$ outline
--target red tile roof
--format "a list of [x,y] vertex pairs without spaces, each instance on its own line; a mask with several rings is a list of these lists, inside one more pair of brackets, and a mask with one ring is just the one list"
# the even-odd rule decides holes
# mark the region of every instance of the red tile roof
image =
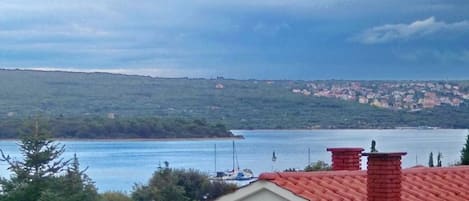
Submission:
[[[267,180],[308,200],[315,201],[366,201],[367,187],[366,183],[367,171],[363,170],[361,171],[332,171],[308,172],[262,173],[259,178],[261,180]],[[424,168],[420,167],[416,168],[402,169],[403,176],[401,197],[403,201],[469,201],[469,166],[457,166],[459,167],[435,168]]]

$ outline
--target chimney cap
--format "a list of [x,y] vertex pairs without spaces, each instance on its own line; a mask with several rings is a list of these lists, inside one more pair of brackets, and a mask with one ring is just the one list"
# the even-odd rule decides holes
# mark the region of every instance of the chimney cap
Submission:
[[365,150],[363,148],[355,147],[339,147],[337,148],[327,148],[326,151],[335,152],[361,152]]
[[383,157],[399,157],[403,156],[407,154],[407,152],[372,152],[368,153],[362,153],[362,156]]

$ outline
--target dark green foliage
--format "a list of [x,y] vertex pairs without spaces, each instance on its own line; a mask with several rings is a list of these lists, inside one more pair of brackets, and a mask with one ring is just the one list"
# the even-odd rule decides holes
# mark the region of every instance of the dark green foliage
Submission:
[[214,181],[210,181],[206,175],[194,170],[190,170],[172,169],[167,167],[165,168],[161,168],[155,172],[148,185],[136,185],[132,194],[132,198],[136,201],[148,201],[152,200],[165,201],[185,201],[212,200],[226,193],[232,192],[236,189],[235,185]]
[[469,134],[466,139],[466,142],[462,150],[461,151],[461,165],[469,165]]
[[[101,196],[97,193],[97,189],[91,179],[85,174],[85,170],[80,170],[80,165],[76,156],[71,160],[64,160],[60,157],[65,150],[64,146],[51,140],[51,136],[46,129],[39,127],[38,121],[22,130],[30,134],[22,134],[19,143],[20,151],[24,157],[23,160],[15,160],[1,152],[2,157],[2,161],[7,163],[12,174],[10,179],[0,178],[0,201],[128,201],[132,199],[124,194],[114,193],[106,193]],[[148,201],[152,200],[165,201],[181,201],[212,200],[222,195],[235,190],[236,186],[224,183],[210,181],[207,176],[197,171],[193,170],[188,171],[168,168],[169,163],[165,161],[165,167],[155,172],[148,185],[144,185],[136,186],[131,197],[138,201]],[[193,123],[200,126],[207,124],[203,121],[196,121]]]
[[434,153],[430,152],[428,166],[430,167],[434,167],[434,163],[433,154]]
[[378,152],[378,150],[376,148],[376,141],[374,140],[372,140],[371,145],[370,151],[371,153]]
[[442,157],[443,157],[441,152],[438,152],[437,159],[437,167],[442,167]]
[[90,178],[84,173],[86,169],[84,170],[80,170],[79,162],[75,154],[71,164],[67,169],[65,176],[61,176],[58,178],[58,182],[55,182],[56,186],[51,187],[60,197],[64,198],[64,201],[94,201],[99,199],[96,188],[94,184]]
[[283,171],[284,172],[295,172],[299,171],[295,168],[288,168]]
[[[151,117],[195,119],[205,119],[211,123],[222,123],[230,129],[307,128],[391,128],[398,126],[429,126],[449,128],[466,128],[469,123],[469,103],[464,103],[459,107],[443,106],[432,109],[412,112],[381,109],[351,101],[345,101],[329,98],[292,94],[291,89],[305,87],[308,81],[294,81],[280,80],[271,82],[254,80],[209,79],[170,79],[106,74],[102,73],[74,73],[0,70],[0,98],[3,104],[0,105],[0,119],[0,127],[14,118],[22,119],[39,113],[52,118],[106,117],[110,113],[114,113],[119,117]],[[344,81],[315,81],[327,84],[339,83]],[[371,85],[377,81],[363,81],[360,83]],[[217,83],[225,85],[223,89],[215,89]],[[4,132],[13,133],[16,129]],[[466,82],[456,82],[462,85]],[[5,114],[11,113],[10,118]]]
[[319,160],[318,161],[309,165],[305,167],[304,171],[308,172],[315,171],[325,171],[330,170],[333,168],[328,164],[323,161]]
[[78,160],[75,156],[69,167],[70,160],[64,160],[60,157],[65,150],[65,147],[51,140],[51,136],[44,128],[40,127],[37,121],[23,130],[30,134],[21,135],[19,146],[24,160],[15,160],[2,152],[2,161],[7,162],[12,173],[11,178],[7,179],[2,178],[0,182],[1,188],[0,201],[98,201],[99,198],[94,185],[84,172],[79,170],[79,165]]
[[119,192],[106,192],[102,194],[101,195],[101,201],[132,201],[132,199],[130,197],[123,193]]
[[[43,121],[50,125],[50,130],[54,133],[56,133],[55,137],[60,138],[188,138],[211,137],[230,137],[234,135],[225,128],[222,124],[213,125],[203,120],[193,120],[162,118],[151,117],[133,118],[134,117],[122,118],[118,117],[114,119],[99,117],[76,117],[74,118],[44,118]],[[13,132],[14,128],[18,127],[22,124],[22,120],[9,120],[0,127],[0,138],[15,138],[18,136],[17,132]]]
[[50,139],[51,136],[44,128],[40,127],[37,121],[29,125],[23,130],[25,133],[21,135],[19,146],[20,146],[20,152],[24,157],[23,161],[15,160],[2,152],[2,161],[6,162],[9,166],[8,168],[12,173],[10,180],[2,179],[2,187],[1,200],[8,201],[35,201],[39,200],[44,196],[51,197],[48,188],[58,174],[62,172],[67,165],[69,161],[64,161],[60,156],[65,151],[64,147]]

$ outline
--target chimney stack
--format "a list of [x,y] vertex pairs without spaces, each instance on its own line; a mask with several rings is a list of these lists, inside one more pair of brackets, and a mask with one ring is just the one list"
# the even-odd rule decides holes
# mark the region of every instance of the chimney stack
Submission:
[[401,160],[402,156],[406,155],[406,152],[384,153],[374,152],[376,153],[363,153],[363,156],[368,156],[367,179],[367,201],[401,201],[401,193],[402,189],[401,185],[402,179],[401,164]]
[[360,170],[361,168],[361,153],[365,150],[362,148],[327,148],[327,151],[330,151],[332,154],[332,169],[335,170]]

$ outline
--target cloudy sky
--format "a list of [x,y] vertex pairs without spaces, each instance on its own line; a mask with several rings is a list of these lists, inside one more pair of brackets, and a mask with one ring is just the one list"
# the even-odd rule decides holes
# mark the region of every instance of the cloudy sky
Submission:
[[469,79],[469,1],[461,0],[248,0],[137,0],[133,1],[105,0],[0,0],[0,68],[60,69],[74,71],[100,71],[170,77],[214,77],[219,76],[244,79],[254,78],[261,79]]

